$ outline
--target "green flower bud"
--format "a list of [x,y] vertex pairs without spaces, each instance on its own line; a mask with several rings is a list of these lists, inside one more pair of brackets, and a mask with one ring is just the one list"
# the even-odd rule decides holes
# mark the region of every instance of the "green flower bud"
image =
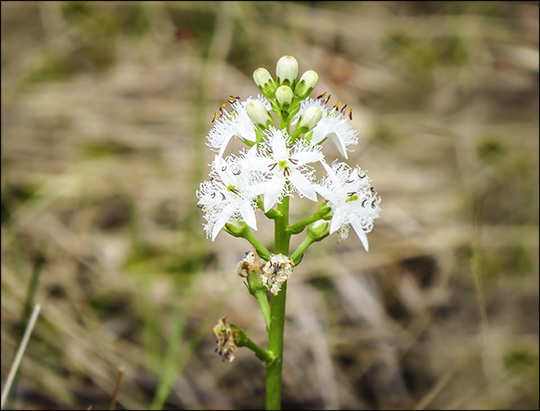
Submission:
[[281,106],[287,104],[287,105],[291,103],[294,96],[293,92],[290,87],[286,86],[280,86],[276,91],[275,95],[278,102]]
[[307,232],[308,236],[312,238],[314,242],[319,241],[326,237],[328,234],[329,223],[323,220],[318,220],[309,227],[308,228]]
[[299,82],[296,86],[295,91],[295,96],[302,100],[309,96],[309,95],[314,88],[318,80],[318,74],[312,70],[307,70],[302,76]]
[[254,81],[259,88],[263,95],[271,99],[273,98],[277,87],[277,85],[268,71],[264,68],[259,68],[254,71],[253,76]]
[[326,201],[320,204],[318,211],[318,214],[326,218],[324,219],[329,219],[328,215],[331,213],[331,207],[328,205],[328,201]]
[[293,85],[297,78],[298,74],[298,63],[296,59],[292,56],[283,56],[278,60],[276,68],[276,73],[277,79],[279,84]]
[[322,113],[321,109],[315,106],[311,106],[304,112],[303,116],[299,119],[297,128],[306,127],[308,131],[313,129],[322,118]]
[[246,111],[250,119],[254,122],[265,127],[267,126],[269,122],[273,123],[272,119],[270,115],[266,109],[263,103],[257,100],[253,100],[248,103],[246,107]]

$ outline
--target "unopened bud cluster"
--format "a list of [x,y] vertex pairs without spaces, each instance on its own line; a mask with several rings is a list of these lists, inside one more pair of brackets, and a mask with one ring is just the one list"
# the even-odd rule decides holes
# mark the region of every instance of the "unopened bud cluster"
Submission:
[[302,74],[300,80],[298,80],[299,66],[297,60],[292,56],[283,56],[278,61],[276,67],[276,80],[274,80],[269,72],[264,68],[259,68],[253,72],[254,81],[261,91],[264,96],[270,99],[276,97],[281,105],[286,104],[290,104],[295,98],[298,102],[307,98],[317,83],[318,79],[318,75],[314,70],[309,70]]

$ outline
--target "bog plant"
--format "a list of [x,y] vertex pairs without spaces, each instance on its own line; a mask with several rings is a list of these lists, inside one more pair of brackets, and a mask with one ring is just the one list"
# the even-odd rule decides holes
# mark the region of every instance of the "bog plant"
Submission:
[[[319,78],[315,71],[309,69],[298,79],[298,62],[293,56],[282,56],[277,63],[275,80],[265,68],[258,68],[252,75],[262,95],[244,100],[234,96],[229,98],[230,110],[223,104],[212,120],[214,124],[208,135],[207,145],[216,152],[208,180],[203,182],[197,192],[198,204],[204,213],[204,231],[213,241],[221,231],[248,240],[253,247],[238,264],[237,273],[244,278],[249,291],[259,303],[266,325],[269,345],[266,350],[253,342],[245,331],[222,318],[214,329],[218,345],[217,351],[224,360],[233,361],[235,352],[241,346],[253,351],[266,365],[266,409],[280,409],[284,326],[287,283],[308,247],[334,233],[345,240],[351,226],[367,251],[368,247],[367,233],[373,229],[373,221],[379,217],[381,199],[375,191],[368,176],[358,166],[352,167],[336,160],[329,164],[323,152],[324,145],[331,141],[346,160],[351,146],[358,142],[357,133],[351,126],[352,112],[346,105],[340,108],[338,103],[330,104],[331,96],[324,92],[315,99],[309,97]],[[268,218],[274,220],[275,229],[273,252],[269,251],[255,236],[258,209]],[[315,213],[291,224],[289,218],[289,202],[294,197],[321,203]],[[226,150],[232,138],[239,139],[247,146],[238,153],[225,156]],[[290,254],[289,246],[291,237],[305,232],[305,237],[296,250]],[[318,180],[314,166],[320,164],[327,174]]]

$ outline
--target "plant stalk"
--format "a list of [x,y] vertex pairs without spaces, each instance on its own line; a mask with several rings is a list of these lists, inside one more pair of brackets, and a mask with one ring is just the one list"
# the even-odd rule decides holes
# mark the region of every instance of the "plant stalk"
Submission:
[[267,295],[266,292],[262,291],[261,292],[257,292],[253,294],[259,304],[263,316],[265,321],[267,331],[269,330],[270,324],[270,307],[267,299]]
[[[266,410],[281,410],[281,404],[282,374],[283,352],[283,344],[285,313],[287,283],[284,283],[279,293],[271,296],[270,307],[270,325],[268,335],[268,350],[274,354],[275,360],[267,364],[266,371]],[[278,205],[278,211],[282,215],[275,220],[275,239],[274,254],[279,254],[288,255],[291,234],[287,230],[289,218],[289,196],[283,198],[282,203]]]

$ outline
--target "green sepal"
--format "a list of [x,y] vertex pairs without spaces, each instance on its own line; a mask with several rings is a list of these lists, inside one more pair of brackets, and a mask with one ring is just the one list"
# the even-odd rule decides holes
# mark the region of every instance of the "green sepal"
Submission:
[[314,89],[313,87],[307,87],[305,81],[300,81],[297,85],[295,91],[294,89],[294,94],[297,99],[302,100],[306,99]]
[[278,85],[275,81],[271,80],[273,81],[268,81],[264,86],[260,87],[259,88],[259,89],[264,96],[271,100],[275,99],[275,93],[278,87]]
[[256,297],[256,294],[262,292],[266,295],[268,289],[263,283],[261,279],[259,274],[255,271],[251,271],[253,272],[247,277],[247,281],[246,285],[250,294]]
[[328,235],[329,222],[325,222],[321,223],[315,227],[315,223],[308,227],[307,231],[307,235],[315,242],[320,241]]
[[[251,148],[252,147],[257,143],[252,141],[251,141],[244,138],[240,138],[241,141],[245,144]],[[257,134],[257,129],[256,132]]]

